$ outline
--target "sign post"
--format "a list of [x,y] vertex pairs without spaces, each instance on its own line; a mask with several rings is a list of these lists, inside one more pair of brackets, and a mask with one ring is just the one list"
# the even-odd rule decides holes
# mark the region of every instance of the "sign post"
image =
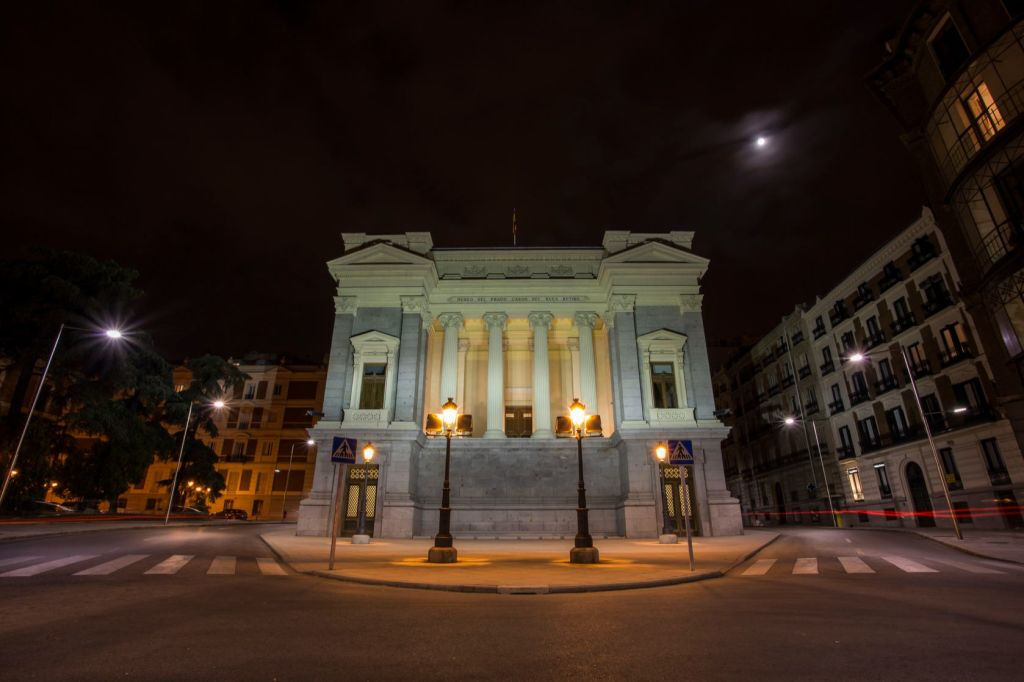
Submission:
[[687,467],[694,464],[692,441],[688,440],[668,440],[669,464],[680,466],[681,478],[681,487],[677,509],[677,513],[683,516],[689,556],[689,566],[691,572],[695,570],[695,565],[693,549],[690,516],[690,507],[692,503],[689,493]]
[[339,519],[341,515],[341,495],[344,484],[344,464],[355,464],[357,439],[338,437],[334,437],[332,447],[331,461],[336,465],[334,504],[330,527],[331,541],[329,559],[329,570],[334,570],[336,547],[338,532]]

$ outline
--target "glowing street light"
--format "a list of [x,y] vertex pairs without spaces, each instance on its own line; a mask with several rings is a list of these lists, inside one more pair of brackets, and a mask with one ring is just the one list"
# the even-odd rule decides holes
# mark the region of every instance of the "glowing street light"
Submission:
[[[179,455],[170,491],[170,498],[165,516],[165,525],[169,524],[169,516],[173,507],[178,477],[181,469],[181,464],[185,445],[188,435],[188,431],[195,402],[193,399],[189,404],[189,407],[184,428],[182,432],[182,441],[179,451]],[[222,409],[224,406],[224,401],[218,400],[209,405],[215,409]]]
[[[11,480],[17,473],[16,464],[36,406],[41,393],[45,385],[46,379],[64,330],[71,329],[82,331],[96,331],[75,327],[71,327],[61,323],[59,328],[50,353],[29,408],[27,415],[6,475],[3,484],[0,488],[0,508],[2,508],[3,501]],[[106,335],[113,340],[119,340],[123,337],[119,331],[116,337],[110,335],[111,330],[107,330]]]
[[458,419],[458,406],[450,396],[441,408],[441,414],[446,442],[445,465],[441,505],[439,509],[439,528],[434,540],[434,546],[428,551],[428,563],[457,563],[457,551],[453,545],[453,538],[450,531],[450,465],[451,439],[456,431]]
[[[288,465],[283,493],[282,510],[282,516],[281,520],[283,523],[286,519],[287,511],[287,496],[289,491],[290,477],[295,447],[297,443],[293,442],[290,449]],[[315,446],[315,442],[312,438],[305,440],[305,446],[310,447]],[[275,473],[279,473],[280,469],[275,469]]]
[[578,483],[577,531],[573,548],[570,552],[570,563],[599,563],[599,553],[597,548],[593,546],[593,539],[589,532],[589,522],[584,481],[582,449],[582,440],[584,436],[586,419],[586,407],[577,397],[569,406],[570,420],[572,424],[574,435],[577,441],[578,469],[579,476]]
[[222,400],[217,400],[212,403],[213,408],[218,409],[218,410],[224,408],[226,403]]
[[105,330],[105,334],[109,339],[116,340],[123,338],[123,333],[119,330],[115,328]]
[[[795,417],[791,416],[786,416],[783,421],[786,426],[792,426],[802,421],[806,424],[808,421],[811,425],[819,457],[819,462],[822,472],[825,491],[833,521],[833,527],[838,528],[838,519],[835,513],[832,497],[826,470],[824,464],[822,450],[816,426],[816,420],[804,418],[803,420],[799,420]],[[807,438],[806,428],[804,428],[805,441],[809,452],[810,447]]]

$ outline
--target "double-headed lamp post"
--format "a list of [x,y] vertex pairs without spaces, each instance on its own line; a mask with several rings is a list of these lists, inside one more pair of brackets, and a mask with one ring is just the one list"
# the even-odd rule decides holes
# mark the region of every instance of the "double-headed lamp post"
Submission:
[[593,546],[593,539],[589,532],[589,522],[583,471],[582,440],[585,434],[586,420],[586,406],[576,398],[569,406],[570,420],[573,427],[573,434],[577,441],[578,467],[578,488],[577,531],[573,548],[570,552],[570,563],[599,563],[599,550]]
[[[170,497],[165,517],[165,526],[169,521],[169,517],[172,510],[175,496],[178,477],[180,473],[182,459],[185,445],[188,435],[188,431],[195,402],[193,399],[189,404],[189,407],[184,428],[182,432],[182,439],[176,468],[174,474],[170,491]],[[226,404],[223,400],[217,400],[209,405],[214,409],[219,410],[224,408]]]
[[[297,442],[292,442],[290,449],[289,458],[283,494],[282,507],[282,522],[285,521],[287,512],[287,499],[290,480],[290,474],[292,467],[294,452]],[[315,441],[312,439],[308,439],[304,442],[307,447],[311,447],[315,445]]]
[[450,531],[450,470],[451,440],[456,431],[458,418],[458,406],[450,396],[448,400],[441,408],[441,415],[444,433],[446,440],[445,465],[441,505],[439,511],[439,524],[433,547],[428,551],[428,563],[457,563],[457,551],[453,546],[453,538]]
[[362,477],[360,486],[358,502],[357,506],[358,510],[357,532],[352,541],[355,544],[364,544],[369,542],[369,537],[365,529],[366,521],[367,488],[368,468],[369,463],[375,455],[375,450],[372,442],[367,442],[362,451],[363,457]]
[[[913,394],[924,428],[930,448],[936,470],[942,489],[955,533],[958,539],[962,541],[963,537],[952,501],[948,485],[933,437],[928,419],[921,401],[913,370],[905,348],[900,343],[899,347]],[[856,364],[867,361],[873,354],[857,352],[850,355],[848,359]]]
[[[801,420],[795,417],[790,416],[783,419],[785,426],[792,426],[802,422],[810,422],[812,429],[819,458],[819,461],[822,473],[826,496],[828,501],[830,512],[833,522],[833,527],[838,528],[838,521],[833,504],[829,481],[823,460],[823,456],[820,441],[816,427],[816,420],[812,419]],[[804,430],[805,440],[806,441],[806,430]],[[811,445],[807,443],[808,451]]]
[[[63,333],[67,329],[96,333],[96,330],[87,329],[69,326],[62,323],[59,328],[50,353],[32,400],[20,435],[10,462],[0,490],[0,509],[2,509],[3,502],[12,478],[17,475],[16,464],[39,398],[44,387],[51,366]],[[124,334],[116,328],[108,328],[101,333],[110,341],[120,341],[124,338]]]

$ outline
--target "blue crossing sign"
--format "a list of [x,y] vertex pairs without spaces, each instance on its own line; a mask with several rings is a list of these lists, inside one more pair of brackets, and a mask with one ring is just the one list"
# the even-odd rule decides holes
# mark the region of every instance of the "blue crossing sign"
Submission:
[[353,438],[334,437],[333,441],[331,459],[332,463],[341,463],[354,464],[356,460],[357,441]]
[[669,459],[669,463],[673,465],[694,465],[692,440],[668,440]]

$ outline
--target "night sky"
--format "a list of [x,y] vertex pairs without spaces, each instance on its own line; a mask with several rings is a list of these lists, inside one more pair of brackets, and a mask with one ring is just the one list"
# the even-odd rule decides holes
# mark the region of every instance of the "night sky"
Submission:
[[[21,255],[34,245],[80,250],[136,268],[147,296],[133,321],[151,332],[167,356],[277,351],[318,359],[329,349],[333,287],[323,262],[341,254],[341,231],[431,231],[437,246],[510,246],[511,213],[518,208],[520,245],[598,245],[605,229],[696,230],[695,250],[713,262],[703,285],[709,338],[763,333],[798,301],[814,299],[919,214],[924,192],[894,122],[863,81],[913,4],[909,1],[625,2],[272,3],[246,2],[7,3],[0,21],[1,141],[0,212],[5,256]],[[762,150],[751,143],[760,134],[770,140]]]

